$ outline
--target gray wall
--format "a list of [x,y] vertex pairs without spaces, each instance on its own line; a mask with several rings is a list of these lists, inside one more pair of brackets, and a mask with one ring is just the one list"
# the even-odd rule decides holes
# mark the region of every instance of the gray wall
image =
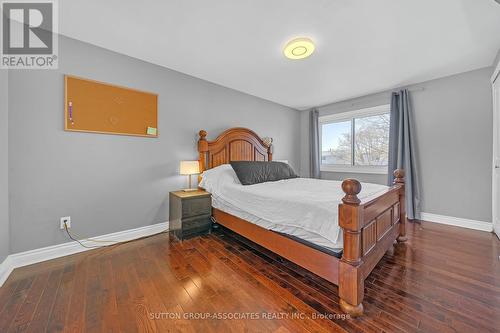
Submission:
[[499,50],[492,65],[494,71],[495,68],[496,69],[497,66],[500,62],[500,48]]
[[0,262],[1,264],[10,251],[9,232],[8,192],[8,72],[4,69],[0,69]]
[[[299,112],[270,102],[148,63],[67,38],[60,37],[60,69],[56,71],[12,71],[9,78],[9,128],[11,243],[12,253],[65,242],[67,238],[59,228],[59,218],[68,215],[72,216],[72,228],[81,236],[95,236],[162,222],[168,220],[168,192],[187,187],[187,178],[178,175],[178,161],[197,159],[196,143],[198,130],[207,129],[209,140],[226,128],[237,126],[249,127],[262,136],[274,137],[274,159],[288,159],[293,166],[299,167],[298,143]],[[68,132],[63,131],[63,74],[69,74],[159,93],[159,123],[160,139]]]
[[[426,82],[408,87],[412,92],[418,158],[422,187],[422,212],[491,222],[492,199],[491,194],[492,127],[492,99],[490,79],[493,68],[489,67],[473,71]],[[343,112],[390,103],[390,92],[389,91],[332,104],[319,108],[321,115]],[[307,132],[308,122],[307,111],[301,114],[301,147],[306,147],[301,153],[301,175],[309,175],[308,157],[308,139]],[[347,177],[354,177],[363,181],[385,183],[386,175],[341,174],[328,172],[322,173],[322,177],[330,179],[343,179]]]

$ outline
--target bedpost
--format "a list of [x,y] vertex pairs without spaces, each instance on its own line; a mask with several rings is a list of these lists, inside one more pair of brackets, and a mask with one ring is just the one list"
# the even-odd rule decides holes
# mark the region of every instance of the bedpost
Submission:
[[362,239],[361,232],[363,225],[363,219],[360,208],[360,200],[357,195],[361,192],[361,186],[360,182],[354,179],[347,179],[342,182],[342,189],[346,195],[342,198],[342,202],[339,206],[339,225],[343,231],[343,236],[344,246],[342,258],[339,264],[339,286],[340,306],[343,311],[354,317],[359,316],[363,314],[363,307],[362,302],[364,295],[364,280],[361,271],[358,266],[362,263],[361,256],[362,258]]
[[267,156],[267,160],[270,161],[272,161],[272,148],[273,138],[269,137],[264,137],[266,138],[262,138],[262,141],[266,149]]
[[342,182],[342,189],[346,194],[342,199],[342,204],[339,205],[339,225],[343,230],[344,248],[342,260],[352,265],[356,266],[361,263],[361,234],[362,224],[361,217],[359,213],[359,208],[360,200],[357,195],[361,192],[361,186],[360,182],[354,179],[347,179]]
[[396,240],[401,243],[407,241],[406,230],[406,224],[407,220],[406,213],[406,208],[405,181],[404,176],[405,178],[405,173],[403,169],[396,169],[394,172],[394,185],[402,185],[399,193],[400,213],[399,235]]
[[200,139],[199,137],[198,144],[199,160],[200,176],[198,177],[198,181],[200,181],[201,177],[201,173],[206,170],[207,170],[207,159],[208,147],[208,143],[206,139],[207,133],[205,130],[200,130],[199,133]]

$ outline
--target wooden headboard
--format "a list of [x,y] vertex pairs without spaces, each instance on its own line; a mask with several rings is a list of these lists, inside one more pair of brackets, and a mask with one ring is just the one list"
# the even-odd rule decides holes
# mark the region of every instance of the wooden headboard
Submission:
[[199,131],[199,137],[198,145],[200,168],[201,172],[214,167],[234,161],[272,161],[271,144],[267,145],[256,133],[251,130],[244,128],[230,128],[222,133],[213,141],[206,141],[207,132],[204,129]]

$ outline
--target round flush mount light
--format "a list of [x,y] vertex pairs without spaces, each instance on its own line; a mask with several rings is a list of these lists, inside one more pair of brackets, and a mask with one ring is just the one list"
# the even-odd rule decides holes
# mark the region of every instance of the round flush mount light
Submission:
[[315,46],[313,42],[310,38],[297,38],[292,40],[287,43],[283,50],[284,54],[287,58],[295,60],[302,59],[309,57],[315,50]]

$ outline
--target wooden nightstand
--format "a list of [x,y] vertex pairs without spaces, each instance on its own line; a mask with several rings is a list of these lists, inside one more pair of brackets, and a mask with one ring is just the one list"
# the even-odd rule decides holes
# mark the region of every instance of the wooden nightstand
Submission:
[[212,223],[211,218],[211,194],[202,190],[188,192],[178,191],[170,192],[169,199],[169,225],[170,233],[180,240],[199,235],[210,233]]

